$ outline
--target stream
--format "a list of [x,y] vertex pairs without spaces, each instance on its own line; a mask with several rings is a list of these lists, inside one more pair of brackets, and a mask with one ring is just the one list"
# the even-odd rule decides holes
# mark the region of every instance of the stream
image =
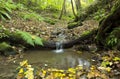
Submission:
[[41,68],[46,66],[49,67],[61,69],[67,69],[71,67],[76,67],[74,66],[80,65],[86,68],[90,68],[89,67],[91,63],[91,60],[92,54],[88,52],[82,52],[78,51],[80,52],[75,51],[72,49],[65,49],[64,52],[54,52],[54,50],[34,50],[30,51],[30,50],[25,52],[23,55],[23,58],[18,58],[14,60],[8,61],[6,61],[6,57],[0,56],[0,79],[6,79],[14,75],[15,73],[16,68],[19,66],[19,62],[24,60],[28,60],[29,64],[30,64],[35,67],[39,67]]
[[74,51],[71,49],[66,49],[68,50],[64,50],[64,52],[54,52],[54,50],[52,51],[44,51],[46,50],[42,51],[27,51],[24,56],[23,60],[27,59],[29,62],[29,63],[38,65],[39,66],[48,66],[56,68],[65,69],[69,68],[70,67],[74,67],[78,65],[84,65],[89,67],[90,65],[90,61],[91,55],[89,54],[88,56],[88,52],[83,52],[85,53],[80,52],[81,54],[76,53],[76,51]]

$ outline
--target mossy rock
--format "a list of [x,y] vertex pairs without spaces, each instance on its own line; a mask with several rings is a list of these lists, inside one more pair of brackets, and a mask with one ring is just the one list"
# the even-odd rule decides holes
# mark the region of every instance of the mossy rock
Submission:
[[82,23],[80,22],[71,22],[73,23],[69,23],[67,28],[69,29],[73,29],[74,28],[82,25]]
[[1,42],[3,43],[0,43],[0,50],[1,54],[6,56],[11,55],[17,54],[16,53],[16,52],[12,47],[12,46],[5,42]]

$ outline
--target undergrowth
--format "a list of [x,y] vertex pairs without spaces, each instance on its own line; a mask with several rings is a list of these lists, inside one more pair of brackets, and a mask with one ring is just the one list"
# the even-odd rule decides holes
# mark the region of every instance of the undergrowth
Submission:
[[10,3],[8,3],[4,1],[0,1],[0,19],[2,20],[11,19],[10,14],[12,11],[10,7],[9,6]]
[[120,28],[118,27],[114,29],[106,39],[106,42],[107,46],[111,47],[112,48],[117,47],[120,42],[120,35],[119,37]]

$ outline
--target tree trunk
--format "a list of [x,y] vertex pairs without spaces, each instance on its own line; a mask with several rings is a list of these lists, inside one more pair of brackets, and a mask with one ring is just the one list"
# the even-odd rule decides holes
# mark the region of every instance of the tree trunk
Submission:
[[81,8],[81,4],[80,0],[75,0],[76,8],[77,14],[79,15]]
[[65,6],[66,2],[66,0],[64,0],[62,7],[61,13],[60,14],[59,19],[61,19],[63,14],[66,10]]
[[71,2],[73,14],[75,17],[76,19],[77,17],[77,16],[75,12],[73,1],[74,0],[71,0]]

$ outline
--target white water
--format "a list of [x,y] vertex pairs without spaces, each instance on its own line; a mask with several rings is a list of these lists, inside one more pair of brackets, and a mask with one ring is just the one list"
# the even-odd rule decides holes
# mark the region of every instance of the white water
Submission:
[[62,45],[64,41],[65,43],[65,35],[62,33],[60,34],[55,38],[57,38],[56,47],[55,53],[56,51],[56,53],[60,53],[64,52],[63,45]]
[[63,47],[61,42],[56,42],[56,48],[55,52],[58,53],[64,52]]

